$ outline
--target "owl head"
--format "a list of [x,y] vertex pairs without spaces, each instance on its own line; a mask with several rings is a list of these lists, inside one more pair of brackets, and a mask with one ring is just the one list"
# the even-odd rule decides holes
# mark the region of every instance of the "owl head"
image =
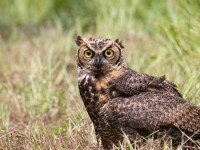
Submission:
[[96,75],[100,75],[108,73],[113,70],[119,69],[124,66],[125,66],[122,51],[123,47],[122,42],[117,39],[118,40],[113,41],[109,39],[103,39],[83,38],[79,36],[78,36],[76,40],[76,44],[80,47],[79,48],[77,52],[77,63],[80,68],[88,73],[91,73]]

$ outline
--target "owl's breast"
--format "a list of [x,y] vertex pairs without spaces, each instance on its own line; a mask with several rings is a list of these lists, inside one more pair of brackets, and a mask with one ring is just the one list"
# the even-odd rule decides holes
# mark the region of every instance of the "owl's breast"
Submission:
[[84,99],[91,103],[94,102],[99,103],[103,102],[108,101],[109,97],[108,92],[109,94],[109,87],[108,83],[106,79],[100,79],[100,80],[95,78],[95,77],[89,75],[85,75],[79,79],[82,79],[80,80],[79,81],[79,89],[82,94],[81,93],[82,99],[84,96]]
[[107,111],[108,106],[110,97],[109,94],[110,92],[109,85],[108,81],[104,78],[95,78],[94,76],[86,74],[81,74],[81,75],[79,78],[79,88],[81,97],[87,110],[90,115],[90,116],[94,116],[96,117],[101,114],[101,115],[106,111]]

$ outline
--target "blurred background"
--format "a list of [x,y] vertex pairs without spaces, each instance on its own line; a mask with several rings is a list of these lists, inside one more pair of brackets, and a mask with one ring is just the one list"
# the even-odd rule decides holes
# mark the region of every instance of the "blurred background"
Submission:
[[77,84],[76,50],[77,48],[74,41],[77,35],[101,38],[122,39],[125,46],[124,52],[128,67],[138,71],[157,76],[166,75],[167,79],[177,84],[179,89],[186,99],[195,105],[200,106],[200,0],[159,0],[155,1],[147,0],[92,0],[90,1],[82,0],[2,0],[0,2],[0,112],[0,147],[6,148],[23,149],[75,149],[86,148],[90,149],[95,144],[95,139],[92,126],[88,116],[79,95]]

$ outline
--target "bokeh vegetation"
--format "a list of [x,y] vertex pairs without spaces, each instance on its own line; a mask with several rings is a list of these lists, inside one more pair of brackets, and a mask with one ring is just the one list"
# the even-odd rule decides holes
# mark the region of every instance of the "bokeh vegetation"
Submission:
[[[79,94],[77,86],[77,72],[75,56],[76,48],[74,41],[76,35],[80,35],[107,38],[119,38],[124,41],[125,49],[124,53],[128,66],[134,70],[151,74],[157,76],[166,75],[167,78],[177,84],[179,89],[186,99],[195,105],[200,106],[200,14],[200,0],[169,0],[165,1],[161,0],[156,1],[146,0],[90,0],[92,1],[81,0],[1,0],[0,5],[0,112],[0,146],[4,149],[81,149],[86,148],[91,149],[94,147],[95,139],[92,126],[81,100]],[[169,148],[170,144],[166,142],[165,149]]]

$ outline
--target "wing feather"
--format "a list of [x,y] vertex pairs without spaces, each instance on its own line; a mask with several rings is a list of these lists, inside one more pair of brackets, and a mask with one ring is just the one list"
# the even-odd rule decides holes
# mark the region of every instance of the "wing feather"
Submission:
[[170,91],[171,93],[180,97],[182,97],[182,96],[177,89],[176,85],[171,82],[167,81],[165,78],[165,76],[157,77],[152,76],[145,74],[139,73],[129,69],[125,69],[124,74],[115,80],[114,81],[114,88],[115,88],[119,91],[127,95],[132,96],[132,95],[137,94],[143,91],[147,91],[149,89],[157,89],[161,90]]
[[118,97],[111,100],[111,104],[113,112],[113,117],[118,118],[120,126],[124,127],[128,127],[134,129],[141,129],[148,130],[151,132],[156,129],[159,129],[165,126],[168,127],[176,127],[189,132],[196,132],[200,131],[200,109],[196,107],[191,105],[185,100],[180,97],[173,96],[168,93],[159,92],[154,92],[150,91],[152,92],[147,92],[125,98],[123,97]]

